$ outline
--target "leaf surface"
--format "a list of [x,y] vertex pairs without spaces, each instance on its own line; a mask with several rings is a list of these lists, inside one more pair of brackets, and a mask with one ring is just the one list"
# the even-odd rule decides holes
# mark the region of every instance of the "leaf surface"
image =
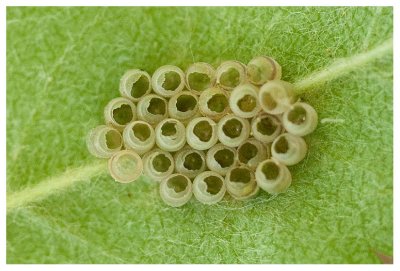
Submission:
[[[374,250],[390,256],[393,252],[392,105],[392,57],[391,48],[357,66],[353,57],[360,54],[364,57],[383,44],[390,44],[392,35],[392,8],[337,7],[195,8],[44,8],[8,7],[7,15],[7,263],[381,263]],[[287,193],[272,197],[263,192],[253,199],[241,203],[228,198],[218,205],[204,206],[194,200],[182,208],[169,208],[159,199],[157,186],[145,178],[127,186],[116,183],[104,173],[103,161],[93,159],[86,150],[85,137],[88,130],[102,122],[102,112],[106,102],[118,95],[119,78],[128,68],[140,68],[152,72],[161,65],[172,64],[185,68],[194,61],[208,62],[216,66],[223,60],[235,59],[246,63],[256,55],[272,55],[282,66],[284,79],[291,82],[299,82],[325,71],[328,75],[303,91],[301,97],[316,108],[321,121],[316,131],[306,138],[310,151],[303,163],[290,168],[295,180]],[[336,75],[329,69],[342,58],[349,59],[342,73]]]

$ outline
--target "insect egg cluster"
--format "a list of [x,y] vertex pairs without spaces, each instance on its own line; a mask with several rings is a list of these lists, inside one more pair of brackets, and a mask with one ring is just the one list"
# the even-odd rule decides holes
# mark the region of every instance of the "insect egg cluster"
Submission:
[[314,131],[317,125],[317,114],[313,107],[297,98],[292,84],[281,80],[282,71],[280,65],[271,57],[257,56],[246,65],[237,61],[225,61],[216,69],[208,63],[198,62],[189,66],[185,72],[177,66],[167,65],[160,67],[151,75],[145,71],[137,69],[128,70],[121,78],[119,88],[121,96],[112,100],[105,106],[104,113],[105,124],[96,127],[90,131],[87,137],[87,146],[90,153],[99,158],[109,159],[108,166],[110,175],[118,182],[127,183],[137,180],[143,173],[159,184],[160,196],[165,203],[174,207],[182,206],[193,197],[205,204],[214,204],[220,201],[226,193],[236,200],[243,200],[255,196],[260,188],[271,194],[284,193],[293,181],[288,167],[296,164],[303,160],[307,152],[307,145],[302,137]]

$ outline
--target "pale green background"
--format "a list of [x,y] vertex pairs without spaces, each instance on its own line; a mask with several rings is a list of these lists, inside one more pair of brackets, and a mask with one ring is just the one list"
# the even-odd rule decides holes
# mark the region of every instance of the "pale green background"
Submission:
[[[159,198],[156,185],[144,180],[126,185],[117,184],[108,176],[97,177],[35,203],[7,212],[7,263],[380,263],[373,251],[392,255],[393,244],[392,183],[392,56],[388,55],[363,68],[314,89],[301,97],[316,108],[321,118],[340,118],[345,122],[320,124],[316,131],[305,139],[311,148],[305,161],[291,169],[295,181],[287,193],[272,198],[263,192],[252,200],[238,202],[228,198],[218,205],[204,206],[194,200],[182,208],[168,208]],[[223,60],[234,59],[247,63],[254,55],[272,55],[283,67],[283,79],[294,82],[342,57],[348,57],[373,48],[392,37],[392,8],[261,8],[33,8],[11,7],[7,9],[7,192],[19,191],[62,173],[67,169],[95,162],[86,150],[84,138],[88,130],[102,122],[102,111],[107,101],[118,95],[118,79],[128,68],[141,68],[152,72],[161,65],[172,64],[185,68],[194,61],[206,61],[216,66]]]

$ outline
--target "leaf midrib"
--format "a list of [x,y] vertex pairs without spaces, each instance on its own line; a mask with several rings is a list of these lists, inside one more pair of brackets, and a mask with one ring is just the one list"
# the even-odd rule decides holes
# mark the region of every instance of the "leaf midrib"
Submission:
[[[100,161],[76,168],[70,169],[56,176],[47,178],[46,180],[41,181],[36,185],[32,187],[28,187],[16,192],[12,192],[7,195],[7,212],[11,212],[17,208],[22,207],[31,203],[39,201],[49,196],[58,191],[63,191],[71,187],[75,183],[81,181],[86,181],[96,176],[102,175],[106,173],[106,168],[104,162]],[[335,79],[347,73],[357,69],[371,62],[380,57],[390,54],[393,48],[393,40],[390,38],[371,50],[345,58],[338,59],[331,64],[315,72],[294,83],[297,94],[304,94],[313,87],[318,86]]]

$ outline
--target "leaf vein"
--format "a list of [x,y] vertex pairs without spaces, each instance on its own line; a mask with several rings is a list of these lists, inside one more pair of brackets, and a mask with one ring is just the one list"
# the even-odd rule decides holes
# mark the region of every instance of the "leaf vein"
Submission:
[[390,38],[384,42],[380,45],[369,51],[351,56],[350,57],[338,59],[328,66],[316,72],[312,73],[304,78],[295,83],[295,89],[297,94],[302,94],[311,88],[317,86],[321,85],[326,82],[333,80],[343,75],[369,63],[392,52],[393,46],[393,40]]
[[[77,182],[90,180],[92,177],[106,173],[104,162],[96,162],[91,164],[76,168],[69,169],[58,176],[49,178],[32,187],[26,188],[20,191],[12,193],[7,196],[7,212],[11,211],[15,209],[43,199],[56,192],[67,189],[73,184]],[[377,47],[369,51],[345,58],[339,59],[332,64],[302,79],[295,83],[295,88],[298,95],[306,92],[312,87],[317,86],[337,78],[377,59],[378,58],[391,53],[393,48],[393,42],[390,38]]]

